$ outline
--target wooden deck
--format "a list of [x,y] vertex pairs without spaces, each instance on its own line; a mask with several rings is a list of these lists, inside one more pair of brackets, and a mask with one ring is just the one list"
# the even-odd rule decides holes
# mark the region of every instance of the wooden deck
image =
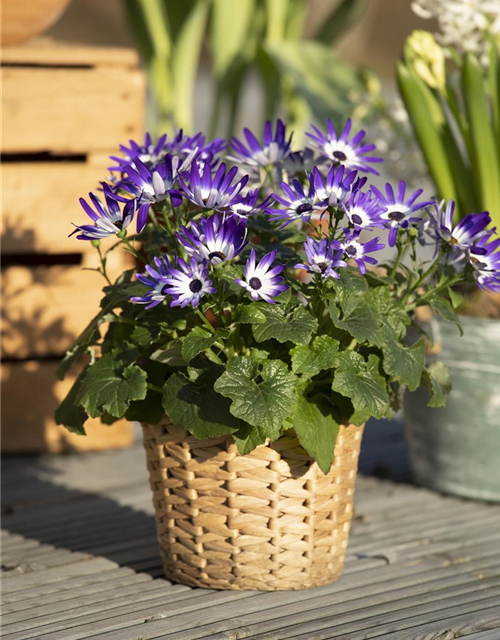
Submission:
[[189,588],[163,580],[143,452],[139,445],[127,451],[62,457],[8,458],[3,464],[3,639],[8,640],[77,640],[89,638],[107,640],[209,640],[255,640],[316,639],[355,640],[379,638],[386,640],[500,640],[500,506],[442,496],[410,485],[401,428],[397,424],[368,426],[356,489],[355,512],[344,576],[333,585],[297,592],[221,592]]

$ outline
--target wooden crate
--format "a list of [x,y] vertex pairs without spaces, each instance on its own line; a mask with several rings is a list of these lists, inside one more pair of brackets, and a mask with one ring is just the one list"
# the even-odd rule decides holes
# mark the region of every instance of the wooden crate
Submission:
[[[119,143],[142,136],[146,83],[133,50],[71,46],[40,39],[25,46],[2,49],[2,174],[3,196],[2,237],[2,353],[4,361],[2,375],[2,451],[29,451],[96,450],[129,445],[132,439],[132,426],[124,421],[108,427],[91,420],[87,439],[73,435],[54,423],[53,411],[70,386],[70,379],[60,383],[54,376],[58,360],[97,311],[104,281],[100,275],[83,269],[98,266],[98,258],[91,244],[68,237],[73,228],[71,222],[84,223],[88,220],[77,199],[98,188],[98,181],[106,178],[110,154],[116,153]],[[117,250],[109,256],[109,272],[113,278],[134,263],[124,250]]]

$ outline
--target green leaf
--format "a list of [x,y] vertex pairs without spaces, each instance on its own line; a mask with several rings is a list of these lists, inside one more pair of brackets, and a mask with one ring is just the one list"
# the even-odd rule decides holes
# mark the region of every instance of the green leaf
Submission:
[[204,373],[194,382],[186,378],[183,374],[175,373],[167,381],[163,390],[163,407],[170,420],[177,426],[188,431],[196,437],[202,439],[231,434],[241,428],[241,422],[230,413],[228,400],[214,390],[212,375]]
[[463,296],[449,287],[447,290],[450,298],[453,309],[457,309],[459,307],[463,300]]
[[325,474],[329,472],[333,459],[335,444],[339,428],[338,424],[331,415],[331,408],[319,394],[313,399],[306,398],[303,394],[299,393],[294,406],[294,411],[291,420],[298,438],[301,445],[318,463],[321,469]]
[[380,326],[375,312],[363,295],[361,296],[352,295],[350,298],[345,300],[342,306],[342,310],[338,308],[336,301],[333,297],[328,296],[327,305],[328,310],[333,323],[337,328],[342,329],[350,334],[359,342],[368,342],[375,345],[380,345],[382,341]]
[[428,87],[419,79],[415,72],[402,62],[397,63],[397,77],[401,96],[409,115],[411,123],[425,158],[430,173],[441,197],[458,201],[455,185],[449,162],[447,151],[440,136],[440,129],[445,125],[445,117],[439,104]]
[[235,2],[231,0],[212,0],[211,41],[210,49],[213,57],[213,64],[216,77],[222,80],[241,56],[242,45],[250,28],[255,8],[253,0],[239,0]]
[[270,339],[276,339],[279,343],[290,342],[297,344],[307,344],[311,337],[312,333],[317,327],[317,321],[304,307],[299,306],[290,313],[286,314],[281,306],[276,305],[262,304],[260,310],[266,318],[266,322],[262,324],[256,324],[252,326],[253,333],[257,342],[263,342]]
[[235,322],[239,323],[254,324],[261,324],[266,322],[266,317],[265,315],[256,304],[250,304],[246,305],[240,306],[239,310],[236,315]]
[[381,418],[387,414],[389,407],[389,398],[387,392],[385,379],[379,372],[379,358],[373,354],[369,355],[367,362],[358,352],[347,351],[340,354],[339,359],[339,366],[334,375],[332,389],[345,396],[350,398],[356,411],[369,411],[372,417]]
[[125,415],[126,419],[130,421],[144,422],[150,424],[158,424],[164,415],[165,414],[162,403],[162,394],[148,389],[147,397],[142,400],[132,401]]
[[192,8],[176,38],[176,45],[172,52],[172,93],[175,97],[173,104],[175,122],[178,127],[191,131],[192,129],[194,86],[198,69],[198,65],[205,32],[210,4],[209,0],[198,0],[192,6]]
[[88,368],[76,401],[85,408],[91,417],[97,417],[106,412],[117,418],[124,416],[129,406],[131,401],[144,399],[147,393],[146,372],[136,365],[131,363],[137,358],[137,352],[120,348],[116,348],[104,355]]
[[484,210],[488,210],[492,218],[492,226],[500,225],[500,163],[497,153],[498,140],[495,135],[490,119],[490,110],[482,68],[478,60],[472,54],[466,53],[464,61],[462,77],[465,102],[470,129],[473,152],[472,164],[478,169],[475,173],[478,183],[478,190],[481,195],[481,205]]
[[292,371],[296,374],[300,374],[309,377],[315,376],[322,370],[335,368],[338,364],[339,342],[336,340],[326,335],[315,337],[311,345],[298,345],[291,350],[292,366]]
[[290,85],[295,93],[303,99],[310,109],[315,120],[322,121],[329,117],[339,121],[343,119],[345,112],[351,109],[352,105],[348,96],[355,89],[360,89],[361,85],[356,73],[350,65],[340,59],[330,47],[320,42],[301,40],[297,42],[284,41],[280,42],[266,43],[264,50]]
[[55,412],[55,420],[58,425],[62,425],[72,432],[82,435],[86,434],[84,424],[88,417],[86,411],[81,407],[77,401],[82,381],[86,374],[87,366],[80,374],[76,380],[65,398],[58,407]]
[[149,359],[163,364],[167,364],[174,367],[184,367],[188,365],[184,358],[182,353],[183,351],[183,346],[181,340],[174,340],[164,349],[159,349],[153,352]]
[[190,362],[194,357],[203,351],[208,349],[219,339],[225,337],[230,333],[226,330],[218,330],[214,333],[211,332],[203,327],[198,326],[191,329],[188,335],[184,339],[182,345],[182,354],[183,358],[186,362]]
[[226,370],[214,385],[215,390],[232,401],[230,410],[232,414],[248,423],[257,429],[260,438],[275,440],[279,437],[283,421],[291,413],[297,379],[294,374],[289,371],[285,363],[278,360],[271,360],[261,363],[255,361],[247,357],[234,357],[228,361]]
[[140,346],[145,347],[151,344],[152,340],[152,336],[151,332],[147,327],[141,326],[135,326],[130,337],[130,341],[134,344]]
[[330,45],[336,44],[338,40],[345,36],[348,32],[362,17],[368,5],[368,0],[342,0],[339,4],[335,4],[334,8],[325,19],[321,21],[321,27],[314,36],[314,39],[324,42]]
[[407,326],[411,323],[404,305],[400,300],[395,300],[391,295],[387,286],[372,288],[366,295],[366,300],[375,313],[382,330],[382,338],[389,336],[393,338],[404,338],[406,334]]
[[397,380],[403,385],[407,385],[410,391],[417,389],[420,385],[422,373],[425,367],[425,341],[421,339],[413,345],[409,347],[404,346],[393,339],[388,339],[383,349],[383,365],[386,372]]
[[463,335],[463,329],[459,318],[455,312],[451,303],[446,299],[438,295],[437,295],[428,299],[428,303],[432,310],[439,314],[445,321],[456,325],[461,335]]
[[441,362],[434,362],[422,373],[422,384],[429,390],[430,399],[427,405],[432,408],[440,408],[446,406],[446,396],[451,392],[451,384],[447,366]]

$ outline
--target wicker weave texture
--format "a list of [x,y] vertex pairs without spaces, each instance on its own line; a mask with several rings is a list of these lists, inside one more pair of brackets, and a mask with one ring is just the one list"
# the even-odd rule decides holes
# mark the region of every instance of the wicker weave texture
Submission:
[[200,440],[173,426],[166,417],[159,425],[143,425],[145,447],[155,510],[158,535],[166,577],[184,584],[215,589],[255,589],[259,590],[302,589],[332,582],[341,575],[351,522],[353,496],[362,427],[341,427],[336,444],[334,461],[330,472],[325,476],[293,436],[286,436],[271,444],[260,446],[245,457],[239,454],[231,438],[224,437]]

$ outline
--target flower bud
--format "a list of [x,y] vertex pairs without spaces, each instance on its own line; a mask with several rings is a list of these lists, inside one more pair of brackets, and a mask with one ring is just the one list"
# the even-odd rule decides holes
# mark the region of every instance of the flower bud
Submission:
[[94,248],[99,248],[100,246],[101,241],[98,239],[94,239],[96,240],[92,240],[91,243]]
[[446,80],[445,57],[444,52],[431,33],[423,30],[415,30],[407,39],[405,45],[405,57],[408,62],[412,63],[414,69],[417,74],[426,84],[432,88],[441,90],[445,88]]

